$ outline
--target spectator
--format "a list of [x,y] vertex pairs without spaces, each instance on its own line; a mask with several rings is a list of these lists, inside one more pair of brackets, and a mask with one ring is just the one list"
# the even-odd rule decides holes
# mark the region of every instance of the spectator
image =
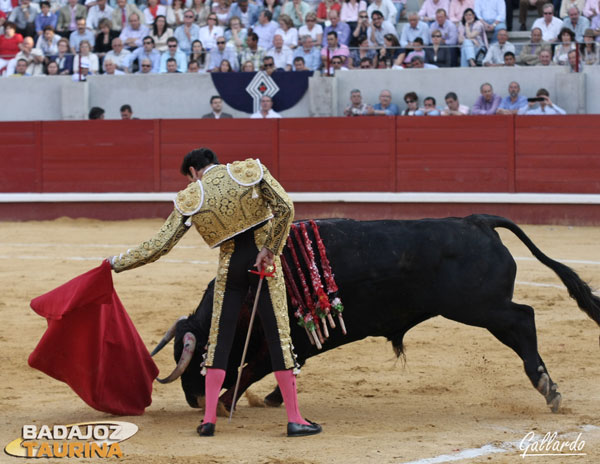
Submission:
[[288,0],[283,6],[281,10],[281,14],[277,21],[281,21],[281,16],[285,15],[291,19],[292,23],[292,27],[298,28],[304,24],[304,20],[306,16],[311,10],[311,8],[309,4],[301,0]]
[[474,9],[474,0],[450,0],[449,5],[448,18],[458,27],[459,23],[462,21],[464,13],[467,9]]
[[187,69],[187,73],[199,73],[200,71],[199,65],[197,61],[188,61]]
[[539,61],[538,65],[545,66],[549,66],[554,64],[552,61],[552,54],[550,50],[542,50],[539,55]]
[[476,60],[478,55],[485,50],[487,50],[488,43],[484,25],[477,17],[473,9],[469,8],[464,11],[463,17],[458,29],[459,36],[458,41],[461,45],[461,66],[464,67],[468,66],[473,67],[477,66]]
[[167,26],[167,21],[165,17],[166,16],[158,15],[153,23],[150,37],[151,36],[154,42],[154,47],[158,52],[162,53],[167,51],[167,40],[175,35],[171,28]]
[[243,72],[255,72],[255,69],[254,64],[252,61],[248,60],[248,61],[243,62],[241,70]]
[[147,7],[143,11],[144,22],[146,26],[151,27],[154,23],[157,16],[161,15],[166,17],[167,11],[166,6],[159,4],[158,0],[147,0]]
[[333,58],[331,57],[337,56],[344,57],[344,64],[349,61],[348,59],[349,55],[349,51],[348,47],[342,44],[339,44],[337,34],[335,31],[330,31],[327,35],[327,47],[322,48],[321,52],[321,56],[323,67],[327,68],[327,62]]
[[362,37],[368,37],[367,33],[370,25],[368,15],[365,9],[358,12],[358,20],[352,29],[352,34],[350,38],[350,47],[359,47]]
[[551,50],[550,44],[542,41],[542,32],[540,28],[532,28],[530,43],[524,44],[517,60],[518,63],[524,65],[535,65],[539,64],[539,56],[542,50]]
[[334,10],[340,13],[341,11],[341,4],[334,0],[322,0],[318,5],[316,10],[317,20],[318,23],[322,24],[326,23],[329,17],[328,16],[329,12]]
[[305,61],[303,57],[302,56],[298,56],[294,58],[293,63],[293,71],[311,71],[310,69],[306,68]]
[[178,66],[177,61],[173,58],[168,58],[166,61],[166,73],[180,73],[182,72],[178,70]]
[[188,59],[188,73],[189,71],[189,63],[196,62],[198,66],[195,72],[206,72],[209,68],[209,57],[204,48],[200,40],[197,40],[192,43],[192,52]]
[[46,67],[46,75],[51,76],[55,76],[59,75],[59,70],[58,66],[56,62],[49,62]]
[[513,52],[507,51],[504,55],[504,66],[513,67],[517,67],[515,54]]
[[359,44],[359,48],[351,50],[350,57],[348,61],[349,67],[354,68],[360,67],[361,62],[365,58],[369,58],[372,65],[374,56],[375,58],[376,51],[369,46],[369,42],[366,35],[361,37]]
[[414,42],[417,37],[421,38],[423,45],[429,45],[429,41],[430,33],[428,24],[420,20],[418,14],[413,12],[414,13],[408,13],[408,23],[403,27],[400,39],[400,46],[410,49],[414,47]]
[[275,35],[279,35],[282,37],[284,44],[291,49],[295,49],[298,45],[298,30],[294,26],[292,20],[289,15],[281,14],[278,19],[278,23],[280,27],[276,30]]
[[[568,9],[573,6],[577,8],[580,13],[583,12],[586,4],[586,0],[565,0],[560,3],[560,9],[558,17],[562,19],[566,18],[568,15]],[[591,3],[595,2],[597,7],[598,3],[597,0],[590,0],[590,4]]]
[[373,63],[371,58],[367,57],[363,57],[360,61],[360,69],[372,69],[373,67]]
[[27,72],[28,65],[26,60],[21,58],[16,60],[15,70],[13,73],[9,74],[7,72],[7,76],[12,77],[28,77],[32,75]]
[[[67,0],[67,5],[63,6],[58,12],[57,29],[58,34],[69,39],[70,34],[77,29],[76,19],[81,17],[85,18],[87,14],[87,10],[83,5],[79,4],[77,0]],[[127,0],[120,0],[125,1]]]
[[438,9],[436,13],[436,21],[430,25],[430,36],[436,31],[440,31],[442,38],[441,44],[450,45],[456,45],[458,42],[458,31],[456,25],[447,19],[446,11],[442,9]]
[[[218,20],[216,14],[210,13],[207,18],[207,25],[200,28],[198,37],[194,36],[194,40],[199,39],[207,51],[210,51],[216,47],[216,41],[217,37],[224,37],[224,31],[222,27],[217,25]],[[182,46],[180,39],[180,48],[186,53],[188,53],[191,46],[191,39],[189,45]],[[177,31],[181,30],[186,25],[185,21],[187,21],[187,11],[184,17],[184,26],[180,26],[175,33],[175,37],[179,38]]]
[[368,15],[371,16],[374,11],[379,11],[383,15],[383,19],[393,24],[397,23],[396,22],[396,16],[397,12],[396,8],[391,0],[373,0],[368,7],[367,10]]
[[543,16],[534,21],[532,28],[539,28],[542,32],[542,40],[549,42],[555,42],[563,25],[562,21],[554,16],[554,8],[552,3],[545,3],[543,6]]
[[360,90],[356,89],[352,89],[350,93],[350,105],[344,109],[344,116],[363,116],[368,114],[369,106],[362,102],[362,96]]
[[16,56],[20,49],[20,45],[23,41],[23,36],[16,32],[16,25],[11,22],[5,22],[4,35],[0,35],[0,74],[7,65],[10,60]]
[[491,115],[495,114],[499,106],[501,101],[501,97],[495,94],[494,94],[492,86],[488,83],[483,83],[480,88],[481,95],[477,99],[475,103],[472,108],[471,113],[474,115]]
[[316,23],[317,19],[315,12],[309,12],[305,17],[305,24],[299,28],[299,36],[310,35],[313,40],[314,44],[321,44],[323,37],[323,29],[321,25]]
[[442,114],[436,106],[436,101],[434,97],[426,97],[424,100],[424,107],[420,110],[422,111],[424,116],[439,116]]
[[281,12],[281,1],[279,0],[263,0],[263,10],[261,11],[266,11],[270,12],[272,17],[271,19],[276,22],[278,19]]
[[442,110],[441,115],[444,116],[460,116],[469,114],[469,108],[465,105],[461,105],[458,100],[457,94],[454,92],[448,92],[445,97],[445,101],[447,106]]
[[536,93],[536,97],[542,98],[540,102],[530,102],[519,110],[518,115],[563,115],[567,113],[563,109],[552,103],[549,96],[549,92],[545,88],[540,88]]
[[600,15],[600,3],[596,0],[586,0],[585,5],[582,11],[583,15],[588,18],[590,19],[594,18],[599,15]]
[[221,62],[217,72],[234,72],[234,69],[233,69],[230,61],[226,59],[223,59]]
[[153,65],[150,59],[144,58],[141,60],[140,69],[135,73],[138,74],[148,74],[152,73]]
[[124,43],[124,47],[132,51],[136,48],[142,46],[143,38],[150,34],[149,28],[141,24],[140,16],[136,13],[132,13],[129,17],[128,25],[121,30],[120,37]]
[[89,112],[88,119],[91,120],[101,120],[105,119],[105,110],[99,107],[92,107]]
[[[207,48],[205,43],[201,41],[200,36],[200,26],[194,23],[195,13],[191,10],[185,10],[183,17],[183,24],[175,29],[175,33],[172,36],[176,38],[179,45],[179,49],[184,53],[190,53],[192,46],[192,42],[195,40],[200,40],[203,46]],[[216,16],[213,15],[211,22],[214,26]]]
[[231,114],[222,112],[223,106],[223,101],[221,97],[217,95],[213,95],[210,100],[211,112],[203,115],[202,118],[205,119],[211,119],[234,118]]
[[133,113],[132,108],[129,104],[125,104],[120,107],[120,111],[121,119],[123,120],[127,120],[136,119],[138,118],[133,118]]
[[137,63],[138,68],[141,66],[142,60],[147,59],[152,63],[152,73],[159,73],[161,54],[155,48],[154,40],[150,35],[143,38],[142,46],[137,48],[131,53],[126,50],[122,50],[121,54],[128,53],[122,58],[119,56],[115,62],[120,70],[127,72],[134,72]]
[[34,42],[32,36],[26,36],[21,45],[21,51],[15,56],[15,60],[25,60],[27,64],[27,75],[32,76],[43,75],[43,66],[44,58],[43,53],[39,50],[34,48]]
[[192,4],[190,8],[195,15],[195,23],[200,27],[205,27],[208,23],[208,18],[211,13],[210,6],[206,4],[206,0],[192,0],[191,2]]
[[77,82],[83,82],[87,81],[88,76],[94,74],[90,70],[90,64],[87,58],[82,58],[79,64],[79,68],[77,72],[74,72],[71,79]]
[[[143,45],[134,51],[133,53],[124,48],[123,42],[120,37],[117,37],[112,40],[112,49],[106,54],[104,59],[111,59],[115,65],[117,69],[126,72],[130,71],[131,66],[134,61],[140,54],[144,47],[148,47],[148,45]],[[142,42],[147,42],[149,37],[145,37]],[[135,57],[131,56],[135,54]]]
[[225,37],[221,36],[216,38],[216,47],[212,49],[209,56],[208,72],[215,72],[219,71],[223,60],[227,60],[231,65],[234,71],[238,71],[238,60],[236,51],[234,49],[226,47],[226,42]]
[[259,38],[258,46],[264,49],[270,48],[275,32],[278,28],[278,24],[271,20],[273,16],[269,10],[263,10],[259,15],[258,21],[253,28],[253,32],[257,34]]
[[504,65],[504,54],[509,51],[515,54],[515,48],[513,44],[508,41],[508,34],[505,28],[498,31],[497,38],[498,40],[491,45],[483,61],[483,66],[500,66]]
[[367,31],[367,35],[371,46],[375,47],[379,46],[380,47],[384,45],[384,36],[387,34],[391,34],[397,37],[397,33],[396,29],[389,21],[385,21],[381,12],[375,10],[371,15],[372,22],[370,26]]
[[[340,21],[345,22],[349,26],[352,31],[356,28],[359,21],[359,14],[364,11],[364,17],[368,19],[367,4],[365,0],[344,0],[341,2],[340,17],[339,15]],[[366,34],[366,26],[363,33]],[[350,43],[352,46],[352,37]]]
[[[95,43],[93,49],[94,53],[96,53],[100,60],[103,60],[106,54],[112,50],[112,43],[114,39],[119,37],[119,32],[110,29],[112,25],[110,20],[106,18],[100,19],[99,25],[100,31],[96,37]],[[122,41],[121,44],[122,47]]]
[[[593,30],[596,37],[596,41],[600,41],[600,14],[598,14],[592,18],[590,28]],[[600,6],[600,2],[599,0],[599,4]]]
[[260,68],[270,76],[272,73],[276,71],[276,69],[274,59],[272,56],[265,55],[263,58],[262,68]]
[[86,19],[82,17],[81,18],[77,18],[76,23],[77,27],[76,30],[71,33],[69,40],[71,50],[74,54],[79,52],[79,46],[81,41],[86,40],[93,47],[95,43],[95,36],[93,32],[87,28],[86,23]]
[[409,63],[406,67],[410,68],[421,69],[423,68],[428,69],[434,69],[438,68],[438,66],[430,63],[425,63],[424,58],[418,54],[414,54],[411,58]]
[[[97,56],[92,51],[90,43],[86,40],[82,40],[80,43],[80,49],[78,54],[74,56],[74,61],[73,72],[78,74],[79,67],[81,62],[85,61],[88,65],[89,73],[92,74],[98,74],[99,68],[99,60]],[[105,59],[108,58],[108,53],[107,56]]]
[[257,22],[259,14],[260,9],[255,3],[251,3],[247,0],[237,0],[232,6],[229,14],[230,19],[234,17],[238,17],[245,28],[250,28]]
[[73,70],[73,66],[74,56],[70,54],[68,38],[61,38],[58,43],[57,46],[58,53],[55,55],[50,57],[50,62],[56,62],[58,66],[58,73],[61,75],[67,75],[72,74]]
[[527,105],[527,101],[526,97],[519,95],[520,89],[520,85],[516,81],[512,81],[508,87],[508,91],[509,95],[503,98],[496,112],[498,114],[517,114],[520,108]]
[[[111,6],[107,5],[107,0],[95,0],[95,5],[91,7],[88,11],[87,16],[87,23],[90,28],[94,30],[98,30],[100,21],[105,18],[111,20],[114,10]],[[150,0],[155,1],[157,0]]]
[[301,46],[296,49],[293,54],[294,58],[294,64],[296,58],[302,58],[306,70],[316,71],[316,70],[320,69],[321,65],[320,53],[318,49],[314,47],[313,40],[310,35],[306,35],[301,37]]
[[333,56],[331,60],[331,65],[329,69],[328,70],[328,74],[331,75],[335,75],[337,71],[346,71],[350,69],[344,65],[345,58],[341,56]]
[[16,25],[17,32],[25,36],[36,37],[36,26],[35,21],[39,11],[37,4],[32,4],[30,0],[20,0],[20,4],[19,7],[15,7],[10,14],[8,19]]
[[38,36],[42,35],[43,31],[46,26],[51,26],[55,31],[57,26],[58,17],[56,13],[51,12],[50,8],[50,4],[47,0],[42,0],[40,3],[41,12],[36,16],[35,21],[35,29]]
[[558,65],[564,65],[568,63],[568,53],[576,48],[576,44],[573,42],[575,38],[575,33],[568,28],[562,28],[557,38],[560,42],[556,47],[554,51],[553,62]]
[[243,26],[239,17],[233,16],[229,21],[229,29],[225,31],[225,38],[227,41],[227,46],[235,50],[239,54],[245,46],[248,30],[242,27]]
[[325,27],[322,42],[321,44],[324,48],[327,44],[327,34],[333,31],[337,33],[338,41],[341,44],[346,46],[349,44],[351,35],[352,33],[348,24],[339,20],[339,12],[335,10],[331,10],[328,15],[331,25]]
[[580,46],[581,57],[581,61],[588,65],[596,65],[600,64],[600,50],[599,45],[594,41],[595,35],[593,29],[587,29],[584,33],[583,39],[584,43]]
[[583,71],[584,65],[577,55],[578,55],[576,50],[571,50],[568,54],[568,60],[567,64],[569,67],[569,72],[572,73],[579,73]]
[[106,58],[103,63],[104,74],[109,75],[124,75],[125,73],[117,68],[115,63],[113,62],[111,58]]
[[405,66],[410,66],[411,61],[414,56],[418,56],[425,60],[425,51],[423,47],[423,42],[420,37],[416,37],[412,43],[413,47],[411,51],[407,54],[403,52],[398,57],[395,63],[395,68],[401,68]]
[[380,92],[379,99],[379,103],[378,103],[367,109],[367,114],[371,115],[375,115],[396,116],[400,114],[400,110],[396,104],[392,103],[392,95],[390,90],[385,89]]
[[543,9],[548,0],[519,0],[519,13],[520,31],[526,31],[527,29],[526,25],[528,10],[533,8],[537,8],[539,18],[544,18]]
[[418,97],[416,93],[411,91],[404,95],[404,100],[407,106],[407,107],[402,113],[403,116],[421,116],[424,114],[419,108],[419,102]]
[[263,48],[258,46],[259,39],[257,34],[253,32],[248,34],[246,41],[247,47],[240,56],[240,62],[245,63],[243,62],[251,61],[253,64],[255,70],[260,68],[262,63],[265,52]]
[[585,17],[580,15],[579,11],[576,6],[573,6],[568,9],[568,18],[565,18],[563,22],[563,28],[568,28],[575,33],[575,40],[578,42],[583,42],[583,35],[586,29],[590,28],[590,21]]
[[279,118],[283,117],[272,109],[273,103],[271,96],[263,95],[260,100],[260,110],[257,112],[252,114],[251,117],[253,119],[259,119],[263,118],[267,119],[274,118]]
[[433,23],[436,18],[436,13],[440,8],[447,12],[449,11],[449,0],[425,0],[422,4],[418,14],[421,20],[429,24]]
[[36,45],[36,49],[40,50],[45,57],[49,57],[58,53],[58,43],[61,37],[55,34],[54,30],[52,26],[49,25],[44,27],[43,35],[39,36]]
[[184,0],[173,0],[171,5],[167,6],[166,19],[168,26],[172,28],[175,28],[183,24],[184,14],[185,8],[185,4]]
[[[433,64],[439,67],[451,67],[451,48],[443,47],[442,44],[443,39],[441,30],[433,30],[431,36],[432,42],[432,46],[425,49],[425,63]],[[447,23],[452,24],[448,20]]]
[[111,16],[111,22],[114,30],[121,31],[129,25],[129,20],[132,14],[137,14],[138,20],[144,15],[134,3],[130,3],[126,0],[116,0],[116,6]]
[[187,68],[187,58],[184,52],[178,48],[178,40],[174,37],[173,37],[169,39],[168,38],[167,43],[168,51],[162,54],[160,58],[159,68],[159,72],[162,73],[168,72],[167,63],[168,59],[173,59],[175,61],[178,72],[184,73]]
[[402,51],[399,44],[397,36],[390,34],[386,34],[384,37],[384,47],[381,48],[375,56],[375,67],[379,68],[383,66],[385,68],[392,68],[396,60]]
[[494,34],[493,39],[495,40],[500,29],[506,30],[506,8],[504,0],[475,0],[475,13],[482,22],[485,28],[486,32],[493,32]]

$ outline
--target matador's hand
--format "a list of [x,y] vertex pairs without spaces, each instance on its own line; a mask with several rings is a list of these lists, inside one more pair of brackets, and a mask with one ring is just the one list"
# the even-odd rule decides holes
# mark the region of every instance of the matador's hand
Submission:
[[269,266],[272,266],[274,261],[274,256],[273,252],[265,247],[263,247],[257,256],[256,261],[254,265],[258,270],[265,269]]

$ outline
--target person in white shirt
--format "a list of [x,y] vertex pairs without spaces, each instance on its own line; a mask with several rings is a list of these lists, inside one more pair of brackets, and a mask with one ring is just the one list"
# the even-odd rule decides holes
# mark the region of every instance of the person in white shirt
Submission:
[[107,0],[86,0],[86,5],[90,3],[95,3],[88,11],[87,18],[87,26],[94,30],[99,30],[99,23],[101,19],[106,18],[110,20],[115,9],[108,5],[107,4]]
[[536,19],[533,24],[532,29],[539,28],[542,32],[542,40],[548,42],[556,42],[560,31],[563,26],[563,21],[562,21],[554,16],[554,6],[550,3],[546,3],[543,7],[543,17]]
[[445,101],[447,105],[442,111],[441,114],[443,116],[457,116],[468,115],[470,111],[469,107],[465,105],[461,105],[458,100],[458,95],[454,92],[448,92],[445,97]]
[[550,100],[549,93],[545,88],[541,88],[536,92],[536,97],[540,98],[540,101],[531,101],[525,106],[521,108],[518,112],[519,115],[565,115],[566,111],[556,105]]
[[250,118],[253,119],[262,119],[279,118],[283,117],[272,109],[273,103],[272,98],[266,95],[262,95],[260,102],[260,110],[252,114]]
[[273,47],[267,51],[266,56],[271,56],[274,60],[276,70],[277,69],[282,69],[286,71],[291,71],[292,68],[293,54],[292,50],[288,46],[284,45],[284,41],[281,35],[276,34],[273,39]]

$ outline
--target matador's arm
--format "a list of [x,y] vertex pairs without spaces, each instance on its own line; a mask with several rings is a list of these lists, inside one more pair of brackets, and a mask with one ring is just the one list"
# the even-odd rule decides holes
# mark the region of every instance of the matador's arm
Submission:
[[190,227],[185,224],[187,217],[183,216],[176,208],[170,215],[157,234],[152,238],[144,242],[135,248],[129,250],[125,253],[115,256],[110,259],[111,266],[115,272],[119,272],[136,268],[148,263],[156,261],[163,255],[169,252]]
[[273,213],[272,225],[271,230],[265,242],[264,246],[278,256],[282,253],[284,247],[288,236],[291,224],[294,218],[294,207],[293,203],[286,192],[276,179],[270,174],[267,168],[263,164],[264,173],[263,178],[260,183],[260,188],[263,198],[269,205]]

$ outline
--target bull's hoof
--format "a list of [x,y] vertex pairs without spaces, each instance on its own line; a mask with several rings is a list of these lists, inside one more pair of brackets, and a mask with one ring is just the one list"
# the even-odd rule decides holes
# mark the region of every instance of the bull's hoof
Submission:
[[208,422],[202,424],[197,427],[197,431],[200,436],[208,437],[213,436],[214,436],[215,430],[215,424],[213,423]]
[[559,392],[555,392],[547,399],[547,403],[553,413],[557,413],[559,411],[561,402],[562,400],[562,396]]
[[268,407],[278,407],[282,404],[283,400],[283,399],[279,390],[277,389],[276,389],[264,398],[264,404]]
[[264,402],[265,406],[270,407],[279,407],[281,406],[281,402],[278,402],[280,401],[270,399],[269,396],[268,396],[264,398]]
[[538,382],[537,389],[544,397],[548,398],[548,396],[550,392],[550,381],[549,376],[545,373],[543,373],[540,377],[539,381]]

